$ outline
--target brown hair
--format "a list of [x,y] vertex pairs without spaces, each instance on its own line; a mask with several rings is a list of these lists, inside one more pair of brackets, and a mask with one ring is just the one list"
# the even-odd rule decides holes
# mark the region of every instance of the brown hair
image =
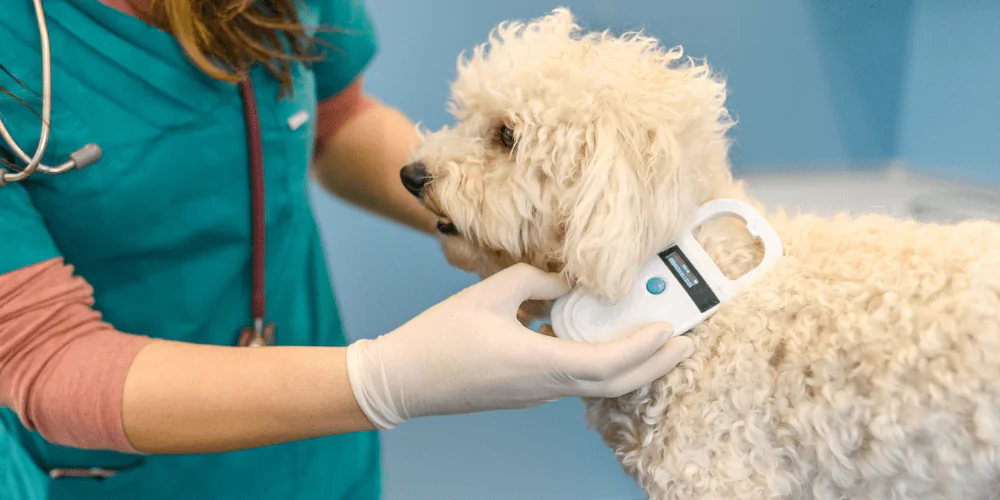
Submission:
[[291,89],[291,68],[293,63],[320,60],[314,50],[319,41],[301,25],[294,0],[147,0],[144,9],[136,4],[136,0],[127,0],[145,21],[173,35],[178,41],[191,62],[209,76],[219,80],[234,83],[239,82],[250,66],[255,63],[263,64],[281,84],[283,94]]

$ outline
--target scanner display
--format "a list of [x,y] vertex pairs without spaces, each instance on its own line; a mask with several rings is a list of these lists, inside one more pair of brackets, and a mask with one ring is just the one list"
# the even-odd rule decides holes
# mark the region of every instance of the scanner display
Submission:
[[659,254],[660,258],[679,282],[683,285],[686,292],[701,312],[706,312],[720,303],[718,298],[678,246],[674,246]]

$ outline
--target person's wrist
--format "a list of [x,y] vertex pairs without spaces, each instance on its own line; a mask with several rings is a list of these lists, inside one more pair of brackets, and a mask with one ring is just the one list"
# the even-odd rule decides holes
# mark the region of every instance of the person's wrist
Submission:
[[380,358],[379,343],[381,338],[375,339],[359,339],[348,346],[346,350],[346,363],[349,382],[356,401],[362,412],[375,429],[382,430],[391,430],[397,426],[405,420],[393,404],[386,378],[385,371]]

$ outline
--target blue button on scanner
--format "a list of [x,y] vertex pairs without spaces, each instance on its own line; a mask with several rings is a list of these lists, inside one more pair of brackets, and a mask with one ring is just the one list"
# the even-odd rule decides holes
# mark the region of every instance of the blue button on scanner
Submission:
[[648,292],[654,295],[657,295],[665,291],[666,285],[665,281],[659,277],[653,277],[648,280],[646,284],[646,288]]

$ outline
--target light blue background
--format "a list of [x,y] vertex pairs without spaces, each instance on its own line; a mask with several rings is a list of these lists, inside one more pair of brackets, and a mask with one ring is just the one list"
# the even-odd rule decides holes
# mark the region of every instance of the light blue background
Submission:
[[966,0],[951,2],[944,0],[926,0],[919,2],[915,10],[909,43],[910,60],[904,80],[904,103],[900,119],[900,137],[897,153],[905,162],[916,168],[941,175],[992,185],[1000,183],[1000,147],[997,142],[1000,131],[1000,3],[992,0]]
[[[503,20],[536,17],[561,4],[570,7],[590,29],[642,28],[671,45],[682,44],[692,56],[704,56],[727,75],[732,92],[730,105],[740,122],[734,154],[736,172],[825,168],[869,168],[899,158],[916,167],[962,179],[990,182],[1000,181],[1000,158],[994,138],[998,131],[1000,75],[1000,5],[990,0],[855,0],[773,0],[766,2],[707,0],[575,0],[560,3],[536,0],[475,1],[465,0],[371,0],[370,6],[381,35],[382,50],[367,78],[369,91],[433,129],[449,122],[444,105],[458,54],[485,40],[491,28]],[[639,490],[620,470],[612,454],[583,423],[582,404],[572,399],[532,410],[418,420],[385,434],[386,492],[388,499],[603,499],[642,498]],[[358,211],[314,189],[317,211],[350,337],[371,337],[392,329],[475,280],[447,266],[435,242]]]

